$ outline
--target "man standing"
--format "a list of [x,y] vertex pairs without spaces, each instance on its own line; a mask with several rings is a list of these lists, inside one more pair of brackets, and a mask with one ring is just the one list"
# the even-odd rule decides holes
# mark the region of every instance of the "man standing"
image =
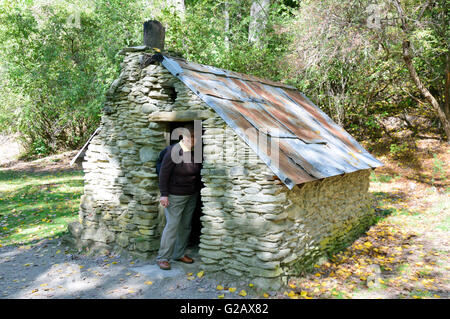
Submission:
[[195,261],[184,253],[185,252],[191,230],[191,223],[192,217],[200,190],[201,175],[200,175],[201,163],[194,163],[194,146],[198,138],[194,134],[194,128],[193,124],[189,124],[184,127],[183,139],[179,142],[170,146],[163,158],[159,174],[160,202],[164,209],[166,220],[166,224],[162,234],[160,248],[156,259],[159,267],[166,270],[171,268],[169,261],[171,257],[175,260],[187,263],[192,263]]

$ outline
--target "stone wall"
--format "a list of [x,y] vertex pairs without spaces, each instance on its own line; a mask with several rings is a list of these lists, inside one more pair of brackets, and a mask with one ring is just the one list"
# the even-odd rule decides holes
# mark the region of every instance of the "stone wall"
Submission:
[[374,212],[371,207],[370,197],[368,192],[370,169],[355,172],[341,176],[337,176],[296,186],[286,194],[287,200],[284,211],[290,224],[288,230],[284,235],[283,249],[285,249],[286,256],[281,262],[284,274],[289,275],[300,274],[312,266],[319,258],[340,250],[350,243],[366,230],[373,220]]
[[231,275],[250,278],[257,287],[276,288],[291,275],[298,275],[306,270],[321,257],[344,247],[364,231],[370,223],[373,217],[368,192],[370,170],[365,170],[299,185],[290,190],[276,178],[272,172],[221,118],[217,117],[203,122],[205,133],[203,137],[204,145],[204,159],[202,177],[205,187],[202,191],[203,212],[200,251],[203,267],[207,271],[222,271]]
[[204,158],[202,174],[202,180],[205,186],[201,191],[204,217],[202,215],[202,233],[200,245],[200,253],[204,269],[208,271],[223,271],[231,275],[249,278],[266,277],[277,277],[282,273],[279,262],[268,261],[258,257],[259,253],[278,250],[278,246],[281,242],[282,235],[287,229],[287,224],[284,220],[283,205],[286,200],[286,193],[287,187],[274,177],[273,173],[232,129],[221,119],[217,117],[203,122],[205,130],[203,137],[204,147]]
[[[355,237],[366,227],[371,216],[368,197],[369,171],[362,171],[296,186],[290,191],[259,158],[250,148],[216,113],[212,112],[212,117],[203,120],[203,159],[202,180],[205,186],[201,192],[202,207],[200,249],[202,268],[208,272],[222,271],[230,275],[251,278],[256,286],[276,288],[287,276],[300,273],[319,257],[344,245]],[[101,120],[101,132],[90,142],[83,164],[85,175],[85,188],[79,211],[79,222],[69,225],[71,242],[81,249],[87,249],[93,253],[109,250],[124,251],[146,259],[158,249],[164,221],[161,217],[158,183],[155,167],[158,154],[168,143],[169,123],[149,121],[149,115],[159,111],[212,110],[161,65],[150,65],[142,69],[138,66],[143,52],[126,52],[119,78],[113,82],[108,92]]]
[[156,171],[156,160],[160,151],[168,145],[168,123],[160,122],[150,122],[148,118],[154,112],[192,109],[203,110],[210,109],[180,81],[174,77],[161,65],[149,65],[143,69],[139,67],[141,52],[125,52],[125,57],[121,65],[120,77],[114,81],[109,89],[101,120],[101,132],[94,137],[89,145],[82,165],[85,173],[85,187],[81,202],[79,214],[79,222],[68,226],[72,236],[70,241],[79,248],[95,253],[110,250],[123,250],[144,258],[150,257],[150,253],[158,249],[162,219],[157,215],[160,211],[158,181]]

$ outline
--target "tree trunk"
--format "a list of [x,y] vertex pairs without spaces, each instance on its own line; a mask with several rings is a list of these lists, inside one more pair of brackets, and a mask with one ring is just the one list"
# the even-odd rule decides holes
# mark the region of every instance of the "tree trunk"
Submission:
[[450,117],[450,55],[448,52],[446,55],[446,76],[445,83],[444,102],[444,107],[443,109],[445,114],[448,120]]
[[248,41],[254,43],[259,47],[262,47],[262,37],[268,18],[268,12],[270,4],[270,0],[253,0],[250,11],[250,17],[249,30]]
[[183,19],[185,15],[185,1],[183,0],[166,0],[163,2],[166,7],[172,7],[177,14]]
[[[422,83],[413,65],[410,50],[410,42],[405,39],[402,44],[403,50],[403,58],[405,62],[411,77],[419,90],[423,96],[427,99],[437,113],[440,120],[443,125],[444,130],[447,136],[447,142],[450,143],[450,122],[449,113],[446,114],[444,111],[446,106],[441,107],[436,99]],[[446,97],[448,94],[448,81],[446,82]],[[447,80],[449,76],[448,73],[448,67],[447,70]]]
[[227,51],[231,50],[230,49],[230,41],[229,37],[230,27],[229,5],[229,1],[225,1],[224,5],[224,9],[225,27],[225,46]]
[[[450,145],[450,115],[448,111],[446,113],[447,105],[446,107],[447,102],[444,102],[444,105],[439,105],[439,103],[436,99],[423,84],[418,75],[415,69],[413,64],[412,59],[410,48],[410,42],[407,38],[410,32],[410,28],[407,23],[407,19],[400,3],[398,0],[391,0],[398,13],[401,22],[400,27],[404,33],[404,39],[402,43],[402,49],[403,58],[407,67],[411,77],[416,85],[418,89],[431,105],[436,112],[441,123],[447,136],[447,141]],[[447,62],[446,79],[446,89],[445,96],[449,95],[448,94],[448,64]],[[429,2],[424,4],[422,10],[422,14],[429,3]]]

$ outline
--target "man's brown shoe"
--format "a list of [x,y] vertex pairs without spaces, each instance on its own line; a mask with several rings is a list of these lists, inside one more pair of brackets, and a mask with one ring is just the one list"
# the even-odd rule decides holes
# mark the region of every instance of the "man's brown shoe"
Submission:
[[184,263],[193,263],[194,261],[194,260],[186,255],[180,258],[176,260],[179,261],[180,261]]
[[157,263],[160,268],[161,269],[166,270],[170,270],[171,268],[170,263],[167,261],[157,261]]

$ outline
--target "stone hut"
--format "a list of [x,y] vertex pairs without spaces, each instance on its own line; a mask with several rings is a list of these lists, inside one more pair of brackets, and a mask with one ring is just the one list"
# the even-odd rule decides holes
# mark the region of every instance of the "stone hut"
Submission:
[[[124,49],[119,53],[124,55],[120,74],[108,90],[99,128],[86,145],[82,164],[85,174],[85,186],[79,212],[79,221],[68,226],[72,240],[78,247],[95,252],[105,250],[124,251],[147,259],[158,251],[164,220],[159,200],[158,178],[155,170],[158,153],[171,143],[171,132],[181,125],[193,121],[202,128],[202,178],[203,186],[193,224],[198,225],[197,235],[201,267],[207,272],[223,271],[233,276],[251,278],[256,286],[275,287],[292,275],[300,274],[319,258],[340,249],[352,241],[368,227],[373,216],[368,193],[370,171],[383,164],[368,153],[346,132],[294,87],[247,75],[187,61],[152,45]],[[263,138],[276,148],[260,147]]]

